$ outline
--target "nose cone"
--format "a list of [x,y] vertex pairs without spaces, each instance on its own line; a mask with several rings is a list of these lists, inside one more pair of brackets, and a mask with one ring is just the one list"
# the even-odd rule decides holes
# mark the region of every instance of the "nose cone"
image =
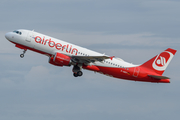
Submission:
[[9,32],[5,34],[5,38],[8,40],[10,40],[10,36],[11,36]]

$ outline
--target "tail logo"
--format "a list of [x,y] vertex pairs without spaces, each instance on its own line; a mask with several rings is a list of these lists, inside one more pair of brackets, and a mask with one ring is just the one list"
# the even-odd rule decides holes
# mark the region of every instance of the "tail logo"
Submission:
[[156,65],[161,66],[165,65],[167,63],[165,57],[160,56],[160,59],[157,59],[156,64]]
[[152,67],[156,70],[160,71],[164,71],[170,62],[173,56],[174,55],[170,52],[167,51],[163,52],[156,57],[152,65]]

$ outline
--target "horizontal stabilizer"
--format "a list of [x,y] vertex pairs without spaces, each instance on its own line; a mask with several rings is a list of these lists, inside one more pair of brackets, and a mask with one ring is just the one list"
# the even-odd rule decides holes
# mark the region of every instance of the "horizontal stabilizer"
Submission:
[[163,76],[151,75],[147,75],[150,77],[157,79],[171,79],[165,76]]

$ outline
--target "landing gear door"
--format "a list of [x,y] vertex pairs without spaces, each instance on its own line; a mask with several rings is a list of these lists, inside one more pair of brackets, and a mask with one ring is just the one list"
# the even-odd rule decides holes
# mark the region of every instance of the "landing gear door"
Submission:
[[26,39],[27,42],[31,42],[31,40],[33,36],[33,32],[28,32]]

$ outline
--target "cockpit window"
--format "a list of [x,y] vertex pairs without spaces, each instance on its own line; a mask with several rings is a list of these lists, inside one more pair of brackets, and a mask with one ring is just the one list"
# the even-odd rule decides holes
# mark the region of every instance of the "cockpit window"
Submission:
[[13,32],[18,34],[20,35],[23,34],[19,31],[13,31]]

